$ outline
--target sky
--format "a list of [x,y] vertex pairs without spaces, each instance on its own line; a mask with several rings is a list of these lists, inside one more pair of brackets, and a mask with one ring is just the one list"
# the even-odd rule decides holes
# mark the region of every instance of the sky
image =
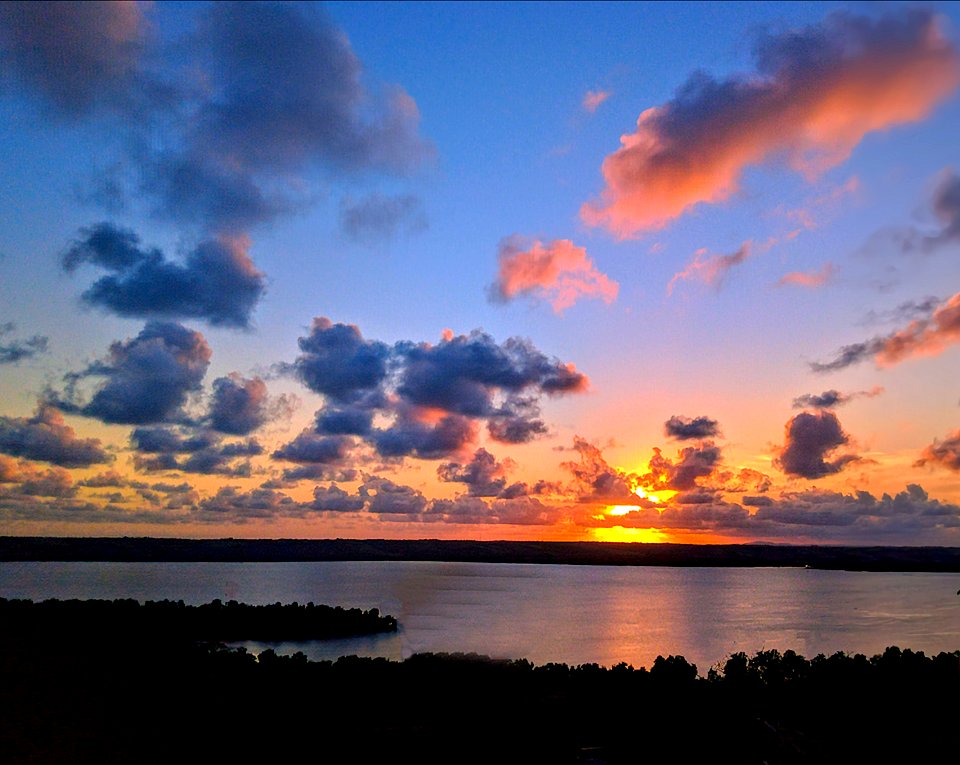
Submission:
[[960,5],[943,3],[261,4],[256,3],[0,3],[0,533],[19,535],[353,538],[433,538],[927,545],[960,545]]

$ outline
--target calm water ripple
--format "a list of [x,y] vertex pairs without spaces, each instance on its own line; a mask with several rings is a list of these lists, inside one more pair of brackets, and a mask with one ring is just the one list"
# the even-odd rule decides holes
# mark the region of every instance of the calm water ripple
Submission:
[[[838,572],[788,568],[690,568],[410,562],[237,563],[90,563],[31,562],[0,564],[0,597],[171,599],[200,604],[218,597],[256,604],[296,601],[379,609],[400,619],[401,631],[397,635],[273,646],[284,652],[302,650],[312,658],[332,658],[348,654],[401,658],[423,651],[460,651],[546,662],[650,665],[658,654],[682,654],[704,671],[733,652],[791,648],[808,656],[837,651],[878,653],[890,644],[930,652],[960,650],[960,576],[955,574]],[[248,643],[253,651],[266,645]]]

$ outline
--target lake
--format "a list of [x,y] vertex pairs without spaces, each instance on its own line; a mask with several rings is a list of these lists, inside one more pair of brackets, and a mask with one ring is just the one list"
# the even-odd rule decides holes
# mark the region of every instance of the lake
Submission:
[[[378,609],[398,617],[402,630],[394,635],[270,646],[285,654],[299,649],[315,660],[352,654],[400,659],[418,652],[474,652],[502,658],[526,658],[538,664],[549,662],[650,665],[658,654],[683,655],[704,673],[733,652],[791,648],[807,656],[838,651],[874,654],[891,645],[932,653],[960,649],[960,575],[933,573],[866,573],[787,568],[693,568],[415,562],[192,563],[0,562],[0,598],[134,598],[140,600],[174,599],[197,605],[217,598],[257,604],[293,601]],[[268,644],[246,643],[256,652]]]

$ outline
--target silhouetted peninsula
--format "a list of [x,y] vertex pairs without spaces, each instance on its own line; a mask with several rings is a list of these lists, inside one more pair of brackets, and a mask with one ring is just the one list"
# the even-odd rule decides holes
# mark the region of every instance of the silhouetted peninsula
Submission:
[[368,540],[228,539],[202,540],[134,537],[104,538],[0,537],[0,561],[58,561],[195,562],[366,561],[424,561],[647,566],[801,567],[834,570],[960,572],[960,547],[933,547],[788,546],[753,544],[704,545],[579,542],[432,540]]
[[148,601],[142,604],[132,599],[104,600],[63,600],[53,599],[37,602],[29,600],[0,598],[0,622],[9,636],[35,639],[48,635],[73,634],[75,639],[82,634],[83,641],[114,640],[145,640],[162,643],[173,640],[228,641],[254,640],[265,641],[296,641],[338,638],[397,631],[397,622],[394,617],[380,614],[376,608],[365,611],[358,608],[347,609],[337,606],[306,604],[249,605],[232,601],[225,603],[218,600],[199,606],[185,605],[183,601]]

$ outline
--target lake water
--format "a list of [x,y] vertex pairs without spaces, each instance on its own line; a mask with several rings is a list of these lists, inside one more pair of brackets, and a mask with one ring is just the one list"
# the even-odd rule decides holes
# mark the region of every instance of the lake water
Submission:
[[[733,652],[791,648],[809,657],[840,650],[874,655],[890,645],[932,652],[960,650],[960,574],[839,572],[788,568],[682,568],[414,562],[170,563],[27,563],[0,563],[0,598],[134,598],[140,600],[174,599],[197,604],[220,598],[256,604],[295,601],[378,609],[398,617],[402,629],[395,635],[271,646],[287,653],[300,650],[316,660],[352,654],[400,659],[417,652],[474,652],[502,658],[526,658],[538,664],[549,662],[651,665],[657,655],[679,654],[698,665],[701,673]],[[252,651],[266,645],[247,643]]]

